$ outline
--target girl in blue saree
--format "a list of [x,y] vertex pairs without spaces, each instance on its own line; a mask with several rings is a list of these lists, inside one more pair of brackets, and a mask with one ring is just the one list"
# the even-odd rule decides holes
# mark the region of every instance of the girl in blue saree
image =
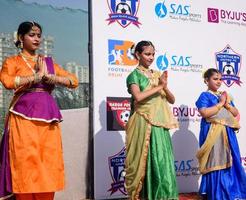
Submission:
[[211,68],[204,73],[204,80],[208,87],[207,92],[202,92],[197,101],[196,100],[196,105],[202,117],[200,128],[199,144],[201,149],[197,152],[197,156],[199,163],[199,168],[202,175],[202,178],[200,186],[200,193],[205,196],[209,200],[227,200],[246,199],[246,175],[241,164],[241,158],[238,144],[235,131],[240,128],[239,123],[235,118],[238,114],[238,110],[236,108],[229,95],[225,92],[218,91],[222,83],[221,74],[217,69]]

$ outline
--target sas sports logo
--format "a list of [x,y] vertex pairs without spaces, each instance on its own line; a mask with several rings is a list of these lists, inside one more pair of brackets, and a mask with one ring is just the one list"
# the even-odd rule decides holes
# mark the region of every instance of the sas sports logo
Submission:
[[177,3],[172,2],[174,1],[160,0],[155,4],[155,14],[158,18],[159,19],[165,19],[176,20],[184,22],[201,22],[202,20],[202,15],[201,13],[197,13],[195,9],[191,9],[191,5],[182,3],[183,4]]
[[190,5],[185,5],[172,3],[167,6],[165,3],[165,1],[157,3],[155,7],[155,11],[156,15],[160,18],[165,18],[169,12],[170,15],[183,16],[189,16],[190,12]]
[[132,23],[138,27],[141,24],[138,19],[137,15],[140,3],[140,0],[107,0],[110,11],[109,18],[106,20],[109,21],[109,24],[116,22],[119,24],[124,28],[125,28]]
[[215,54],[216,58],[216,62],[217,68],[222,74],[222,79],[226,86],[229,87],[233,85],[235,83],[239,85],[239,87],[242,82],[240,81],[239,72],[240,72],[242,56],[234,51],[228,44],[222,51],[218,52]]
[[187,67],[191,66],[191,56],[183,55],[169,55],[169,57],[165,51],[165,54],[163,54],[157,57],[156,61],[156,65],[158,69],[162,71],[167,69],[169,66],[170,64],[170,67],[177,67],[175,66],[182,67]]

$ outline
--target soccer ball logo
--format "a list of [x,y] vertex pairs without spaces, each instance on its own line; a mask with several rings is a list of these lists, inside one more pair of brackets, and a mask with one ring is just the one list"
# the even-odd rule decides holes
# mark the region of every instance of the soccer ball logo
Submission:
[[126,3],[122,2],[118,4],[117,3],[116,9],[116,13],[126,14],[131,15],[132,11],[131,13],[131,7]]
[[227,45],[222,51],[216,53],[216,62],[217,68],[222,74],[222,79],[226,86],[229,87],[233,85],[233,83],[235,83],[240,86],[241,82],[242,83],[240,79],[239,74],[241,66],[242,56],[233,50],[230,46],[231,45]]
[[126,125],[126,124],[128,121],[130,115],[130,111],[129,110],[125,110],[121,111],[123,110],[118,110],[117,113],[117,121],[120,126],[124,128]]
[[233,67],[234,66],[232,66],[229,64],[228,64],[224,66],[223,69],[223,74],[232,75],[236,74],[235,73],[235,71]]
[[130,115],[130,111],[126,110],[127,111],[122,111],[120,115],[121,122],[122,121],[125,125],[127,123]]
[[111,195],[118,191],[125,195],[127,195],[127,192],[125,186],[125,176],[126,174],[124,170],[125,166],[126,150],[125,146],[119,153],[108,158],[108,161],[110,172],[112,179],[111,188],[107,191],[112,193],[109,195]]
[[108,5],[110,10],[109,18],[105,20],[109,22],[108,24],[111,24],[115,22],[119,23],[123,28],[126,28],[129,24],[133,24],[138,27],[141,25],[137,16],[138,8],[139,10],[140,0],[107,0]]

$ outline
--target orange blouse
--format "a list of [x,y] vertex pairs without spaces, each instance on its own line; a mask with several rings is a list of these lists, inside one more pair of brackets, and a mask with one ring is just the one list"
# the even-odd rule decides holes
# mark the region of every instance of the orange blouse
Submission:
[[[28,62],[32,68],[31,70],[30,68],[20,55],[15,55],[17,56],[12,56],[7,58],[4,62],[2,68],[0,72],[0,80],[6,89],[18,89],[15,84],[15,80],[16,76],[29,76],[33,75],[33,73],[32,69],[34,69],[36,62],[28,60]],[[58,64],[54,63],[54,65],[55,75],[69,78],[70,81],[71,79],[71,84],[66,87],[72,88],[76,88],[78,85],[78,81],[77,77],[73,74],[68,72],[59,66]]]

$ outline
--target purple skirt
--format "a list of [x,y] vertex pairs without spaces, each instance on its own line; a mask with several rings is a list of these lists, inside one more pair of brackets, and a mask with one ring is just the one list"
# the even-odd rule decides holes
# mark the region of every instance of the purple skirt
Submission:
[[36,89],[36,90],[24,93],[24,94],[20,96],[15,104],[11,107],[9,111],[17,115],[19,115],[29,120],[33,120],[42,121],[49,123],[54,122],[58,122],[62,121],[62,116],[58,107],[52,95],[47,91],[41,89],[41,90]]
[[5,128],[2,140],[0,146],[0,198],[3,197],[10,195],[12,191],[11,173],[9,160],[8,149],[8,145],[9,145],[8,141],[9,137],[8,130],[8,118],[6,121]]

